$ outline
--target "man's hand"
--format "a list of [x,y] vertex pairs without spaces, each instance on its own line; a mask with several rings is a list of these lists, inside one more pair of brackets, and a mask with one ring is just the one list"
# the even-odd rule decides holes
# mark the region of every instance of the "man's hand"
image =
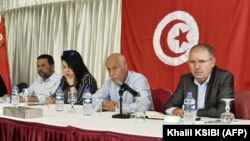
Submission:
[[53,97],[47,97],[46,100],[46,104],[54,104],[55,102],[55,98]]
[[182,119],[184,116],[184,111],[182,109],[178,108],[177,108],[173,110],[172,115],[181,117]]
[[109,111],[115,111],[117,107],[118,109],[119,107],[119,106],[117,102],[111,101],[105,100],[107,101],[103,101],[102,106],[103,109]]
[[19,96],[19,101],[20,103],[24,103],[25,102],[25,98],[23,96]]
[[29,96],[28,98],[28,102],[39,102],[39,100],[37,96]]

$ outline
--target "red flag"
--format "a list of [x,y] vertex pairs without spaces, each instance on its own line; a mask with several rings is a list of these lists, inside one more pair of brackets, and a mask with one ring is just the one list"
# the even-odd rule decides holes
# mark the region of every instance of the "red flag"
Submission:
[[[0,59],[1,65],[0,74],[2,77],[4,81],[8,91],[8,93],[9,95],[11,91],[11,87],[10,74],[8,60],[7,52],[6,41],[6,34],[5,23],[4,18],[0,18]],[[0,17],[2,17],[1,14]]]
[[246,89],[250,90],[250,76],[248,71],[250,70],[250,60],[249,56],[250,52],[250,35],[250,18],[249,14],[250,4],[250,0],[202,0],[204,1],[190,0],[186,1],[180,0],[122,0],[122,27],[121,50],[127,59],[130,69],[134,70],[143,74],[148,78],[151,87],[155,88],[157,87],[166,88],[171,90],[175,90],[182,74],[189,72],[188,66],[186,62],[190,48],[197,43],[206,43],[211,45],[214,49],[216,60],[216,65],[230,71],[234,74],[236,89]]

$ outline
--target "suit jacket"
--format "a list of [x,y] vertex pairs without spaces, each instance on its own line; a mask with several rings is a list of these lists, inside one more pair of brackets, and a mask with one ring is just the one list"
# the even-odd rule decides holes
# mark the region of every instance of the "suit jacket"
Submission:
[[[197,112],[197,116],[206,117],[212,117],[219,118],[221,114],[221,113],[225,112],[225,102],[220,99],[225,98],[234,98],[234,79],[233,74],[229,72],[221,69],[215,66],[212,71],[209,82],[208,83],[205,96],[205,105],[204,109],[199,109]],[[186,96],[187,92],[191,92],[193,93],[193,97],[196,101],[196,108],[197,106],[197,99],[198,87],[194,82],[194,78],[191,73],[183,75],[182,75],[178,86],[176,91],[174,93],[170,99],[164,106],[164,111],[169,108],[173,107],[177,107],[182,108],[183,103],[184,99]],[[231,107],[231,112],[234,112],[234,105],[232,101],[230,105]]]

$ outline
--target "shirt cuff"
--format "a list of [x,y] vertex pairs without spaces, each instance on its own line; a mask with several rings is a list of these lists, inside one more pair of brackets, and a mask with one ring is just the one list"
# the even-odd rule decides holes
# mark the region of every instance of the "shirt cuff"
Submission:
[[39,95],[40,96],[37,95],[39,105],[40,104],[45,104],[46,100],[45,96]]
[[170,108],[165,111],[167,113],[165,114],[172,115],[173,115],[173,111],[178,107],[172,107]]

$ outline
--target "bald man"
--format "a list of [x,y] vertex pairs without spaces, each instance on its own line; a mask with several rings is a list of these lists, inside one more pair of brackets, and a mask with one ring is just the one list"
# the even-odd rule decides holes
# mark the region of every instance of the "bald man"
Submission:
[[[169,101],[165,104],[164,109],[165,113],[168,114],[183,117],[184,113],[182,107],[184,99],[186,96],[187,92],[192,92],[193,96],[196,101],[197,112],[197,116],[204,117],[208,117],[219,118],[224,111],[225,107],[225,103],[220,99],[225,98],[234,98],[234,79],[233,74],[225,70],[220,69],[219,67],[215,66],[215,59],[212,47],[207,44],[197,44],[190,50],[188,62],[190,73],[184,74],[181,78],[178,86],[176,90]],[[233,113],[233,106],[231,103],[231,109]]]
[[[121,89],[121,84],[125,83],[131,88],[139,93],[141,97],[141,101],[143,106],[146,110],[153,110],[153,104],[151,94],[150,87],[147,80],[142,74],[132,71],[128,70],[128,69],[125,57],[121,54],[119,53],[112,53],[106,60],[106,67],[108,71],[110,78],[110,79],[106,81],[103,85],[94,95],[94,97],[99,97],[103,100],[102,105],[103,105],[103,109],[109,111],[115,111],[117,107],[118,109],[119,107],[119,99],[120,99],[118,91]],[[123,101],[122,106],[124,113],[129,113],[134,112],[137,107],[135,100],[133,95],[127,91],[126,90],[123,94]]]

